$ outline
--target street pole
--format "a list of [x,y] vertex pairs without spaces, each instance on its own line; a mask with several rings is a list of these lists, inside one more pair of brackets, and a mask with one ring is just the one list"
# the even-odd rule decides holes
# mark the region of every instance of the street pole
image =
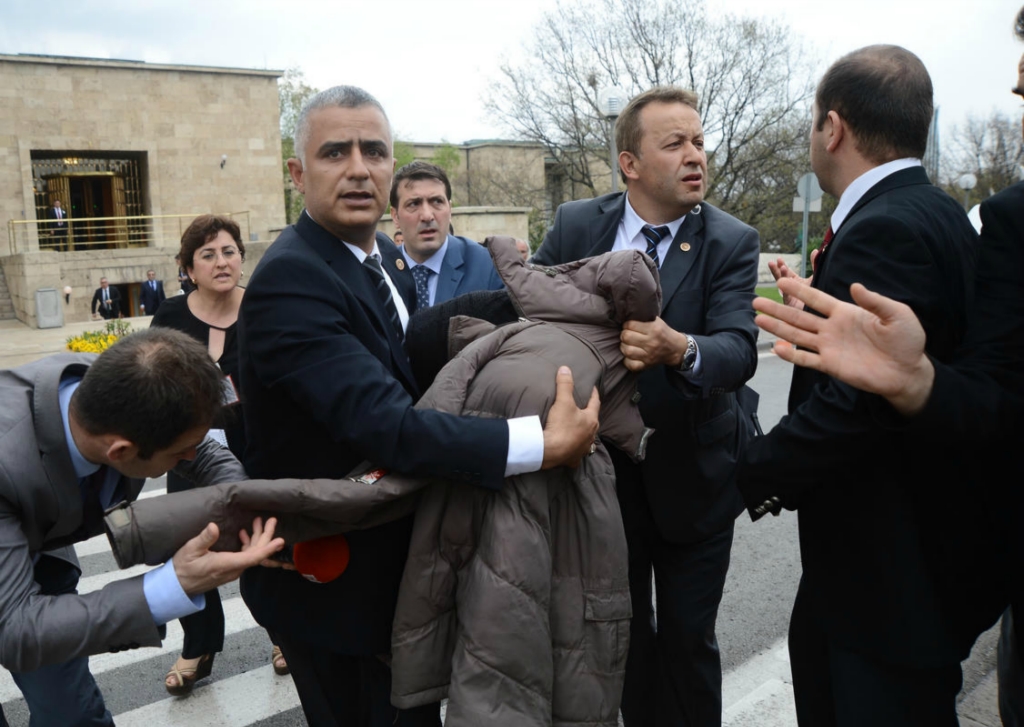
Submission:
[[802,243],[801,248],[802,270],[802,276],[806,277],[808,275],[807,268],[807,243],[809,223],[809,215],[811,200],[811,192],[810,175],[805,175],[801,180],[799,193],[803,200],[802,225]]
[[611,190],[613,194],[618,191],[618,180],[617,153],[614,129],[616,117],[608,117],[610,127],[609,140],[610,159],[609,164],[611,172]]

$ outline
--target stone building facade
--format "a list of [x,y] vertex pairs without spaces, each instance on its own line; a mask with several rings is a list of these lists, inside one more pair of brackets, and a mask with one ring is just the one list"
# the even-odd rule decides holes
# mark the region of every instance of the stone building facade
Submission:
[[[170,295],[178,287],[173,260],[183,226],[199,212],[234,213],[248,241],[267,241],[284,223],[277,71],[149,64],[140,62],[25,55],[0,55],[0,217],[7,239],[0,241],[0,261],[17,317],[30,325],[37,324],[34,298],[36,289],[73,287],[73,295],[63,311],[65,320],[86,320],[89,300],[101,277],[107,277],[131,303],[147,269],[155,269]],[[57,198],[70,219],[70,232],[58,237],[46,215]]]

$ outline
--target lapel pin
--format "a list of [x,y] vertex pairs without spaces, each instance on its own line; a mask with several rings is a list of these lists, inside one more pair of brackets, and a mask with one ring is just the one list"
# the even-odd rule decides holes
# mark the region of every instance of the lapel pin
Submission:
[[688,252],[689,251],[691,246],[689,242],[682,242],[680,245],[680,249],[684,252]]
[[405,269],[405,264],[403,259],[400,258],[396,260],[396,266],[399,271],[401,271]]

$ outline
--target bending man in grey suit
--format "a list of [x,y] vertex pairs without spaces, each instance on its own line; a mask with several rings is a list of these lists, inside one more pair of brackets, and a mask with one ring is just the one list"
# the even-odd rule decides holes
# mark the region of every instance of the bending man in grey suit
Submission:
[[[627,321],[621,337],[626,366],[641,373],[638,386],[640,411],[646,425],[654,429],[644,462],[636,464],[613,449],[619,499],[627,536],[633,616],[622,708],[626,726],[663,724],[714,727],[720,724],[722,679],[715,625],[729,562],[734,522],[743,505],[734,483],[739,452],[753,425],[741,411],[736,393],[756,371],[756,328],[750,307],[757,278],[759,239],[756,230],[702,201],[707,184],[707,163],[696,95],[681,89],[661,86],[633,98],[619,117],[615,129],[621,173],[628,192],[564,204],[532,262],[541,265],[558,264],[615,250],[641,249],[658,265],[663,293],[661,315],[652,322]],[[657,585],[657,627],[652,610],[651,569]]]
[[479,244],[470,239],[449,234],[451,215],[451,184],[444,170],[433,164],[415,161],[402,167],[395,173],[390,192],[390,202],[396,227],[403,237],[401,250],[416,287],[416,310],[422,309],[470,292],[482,290],[499,290],[504,287],[489,253]]
[[160,644],[164,623],[202,609],[204,592],[232,580],[283,546],[283,540],[273,538],[274,522],[254,522],[250,546],[240,553],[210,553],[220,533],[212,523],[180,550],[165,565],[142,576],[113,582],[91,594],[75,593],[81,570],[71,544],[103,533],[103,511],[120,501],[136,499],[147,477],[158,477],[177,464],[176,471],[201,485],[244,479],[246,474],[228,451],[204,437],[222,401],[222,375],[203,347],[184,334],[167,329],[148,329],[125,338],[102,355],[59,354],[0,374],[0,664],[11,671],[29,706],[32,725],[110,725],[114,724],[88,668],[88,655]]

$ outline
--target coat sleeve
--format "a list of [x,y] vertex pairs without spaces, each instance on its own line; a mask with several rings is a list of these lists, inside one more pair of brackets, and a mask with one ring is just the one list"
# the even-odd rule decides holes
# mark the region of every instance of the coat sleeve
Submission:
[[[73,594],[43,595],[34,579],[32,556],[17,513],[0,501],[0,666],[15,672],[29,671],[88,655],[141,646],[159,646],[160,636],[145,599],[142,576],[112,582],[100,590],[83,595]],[[8,479],[8,475],[0,461],[0,478]]]
[[208,523],[215,522],[220,530],[220,537],[212,550],[239,551],[241,544],[237,533],[243,529],[249,532],[254,517],[277,517],[278,523],[275,533],[290,545],[323,536],[375,527],[407,516],[415,509],[418,491],[432,481],[389,473],[374,481],[356,476],[339,480],[310,480],[288,479],[235,482],[188,490],[120,505],[106,514],[105,521],[108,538],[118,566],[124,568],[138,564],[157,565],[164,562]]
[[281,256],[254,278],[243,300],[244,352],[263,388],[280,392],[300,411],[326,430],[332,440],[343,443],[362,458],[394,470],[426,476],[436,476],[497,489],[503,485],[508,447],[508,428],[505,421],[453,416],[434,411],[414,410],[412,398],[368,346],[387,346],[380,339],[370,340],[364,326],[358,329],[352,321],[364,316],[359,299],[339,280],[331,280],[322,260],[316,265],[311,259]]
[[936,371],[935,386],[926,407],[912,422],[914,430],[955,433],[961,438],[984,441],[1007,432],[1017,431],[1024,405],[1024,249],[1024,217],[1019,213],[1024,201],[1024,182],[986,201],[981,207],[982,228],[979,245],[974,303],[971,309],[966,338],[950,365],[933,360]]
[[674,386],[684,394],[694,398],[706,398],[713,395],[738,390],[755,374],[757,363],[756,345],[758,333],[752,303],[757,282],[760,245],[758,232],[744,225],[744,233],[734,242],[730,253],[710,278],[704,333],[692,335],[701,354],[701,374],[698,386],[676,371],[666,371]]
[[242,465],[230,451],[208,436],[198,445],[195,458],[191,461],[183,460],[174,468],[174,472],[199,487],[203,487],[224,482],[236,482],[248,478]]

